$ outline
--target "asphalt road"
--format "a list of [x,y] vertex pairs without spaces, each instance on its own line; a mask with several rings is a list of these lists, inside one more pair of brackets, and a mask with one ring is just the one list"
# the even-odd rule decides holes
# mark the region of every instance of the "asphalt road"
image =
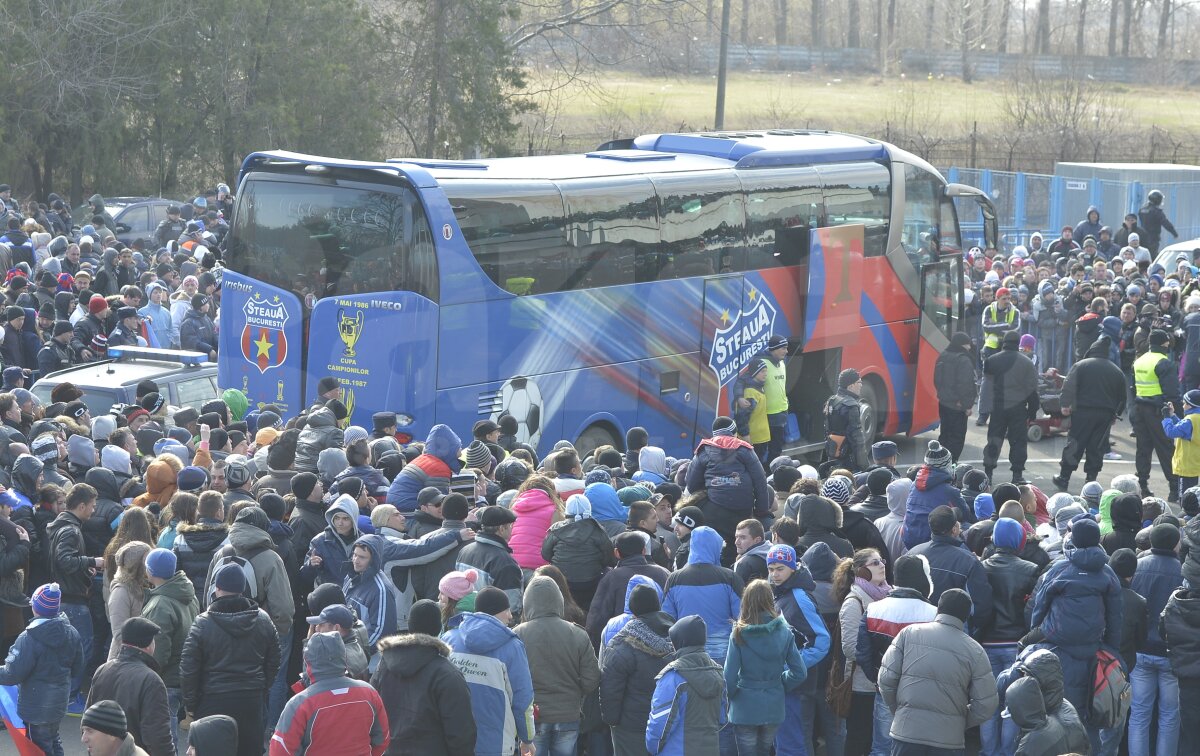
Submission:
[[[1066,438],[1065,434],[1045,438],[1029,445],[1025,478],[1048,493],[1056,491],[1050,479],[1057,474]],[[1114,427],[1112,437],[1115,449],[1123,459],[1106,461],[1099,479],[1106,486],[1113,476],[1134,473],[1135,439],[1129,435],[1130,428],[1127,420],[1120,420]],[[900,469],[921,462],[928,442],[937,437],[936,431],[911,438],[901,437],[893,438],[900,450]],[[962,462],[982,468],[982,450],[986,442],[985,429],[974,425],[974,417],[970,423]],[[80,718],[68,717],[62,723],[61,730],[65,753],[69,756],[86,756],[87,752],[80,743]],[[1152,462],[1151,491],[1166,499],[1167,486],[1156,459]],[[1011,479],[1005,448],[993,482],[1004,482]],[[1070,492],[1077,495],[1084,482],[1082,468],[1072,477]],[[11,742],[0,738],[0,754],[13,752]]]

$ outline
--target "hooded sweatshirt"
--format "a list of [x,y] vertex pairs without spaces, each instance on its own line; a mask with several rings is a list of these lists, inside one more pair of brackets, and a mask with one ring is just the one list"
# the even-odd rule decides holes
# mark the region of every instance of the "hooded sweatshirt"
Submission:
[[590,640],[583,629],[564,619],[564,599],[555,581],[545,575],[533,578],[525,589],[522,606],[523,622],[513,630],[524,644],[530,660],[535,702],[539,709],[539,723],[578,722],[583,699],[599,686],[600,672]]
[[707,631],[706,649],[714,660],[724,660],[733,623],[740,614],[740,598],[744,584],[731,569],[720,566],[720,558],[723,542],[720,535],[712,528],[701,526],[692,531],[687,566],[671,574],[664,590],[663,611],[675,618],[696,614],[705,620]]
[[195,749],[197,756],[224,756],[236,752],[238,741],[237,722],[231,717],[224,715],[212,715],[194,721],[189,727],[187,745]]
[[531,743],[535,732],[533,717],[534,688],[525,646],[515,633],[494,616],[474,611],[465,615],[458,627],[445,634],[443,638],[452,649],[450,660],[464,673],[471,691],[471,707],[477,729],[475,756],[509,756],[515,739]]
[[657,676],[646,733],[646,747],[650,754],[668,754],[673,756],[716,756],[720,753],[718,732],[725,723],[727,705],[723,670],[704,651],[705,629],[701,620],[695,616],[682,618],[671,627],[670,638],[676,650],[670,661]]
[[366,547],[370,554],[368,566],[361,574],[351,570],[347,572],[342,587],[348,604],[367,628],[368,656],[375,654],[378,642],[385,636],[395,633],[397,628],[396,598],[391,583],[383,573],[381,554],[383,537],[374,535],[367,535],[359,538],[353,545]]
[[639,452],[639,470],[632,475],[632,480],[638,482],[648,482],[657,485],[668,482],[668,475],[665,452],[661,447],[645,446]]
[[899,478],[888,484],[886,495],[890,514],[875,520],[875,524],[886,544],[893,561],[908,552],[903,537],[903,529],[908,498],[914,483],[907,478]]
[[36,617],[16,639],[0,671],[0,685],[20,687],[16,713],[27,722],[38,723],[58,722],[64,717],[71,691],[71,680],[83,674],[85,661],[79,634],[70,624],[65,613],[51,618]]
[[623,613],[609,620],[601,634],[601,641],[599,654],[602,662],[605,649],[620,630],[634,617],[630,608],[630,601],[634,589],[639,585],[645,585],[650,587],[656,592],[661,606],[663,591],[659,584],[649,577],[644,575],[635,575],[629,579],[626,590]]
[[[302,578],[313,581],[316,586],[325,583],[341,584],[350,568],[349,562],[355,543],[361,535],[358,525],[359,508],[355,500],[346,494],[338,497],[332,505],[327,508],[324,515],[327,526],[323,531],[312,538],[308,552],[308,557],[315,555],[321,558],[321,566],[315,566],[307,558],[299,573]],[[343,537],[339,535],[333,525],[333,516],[339,512],[349,515],[352,522],[352,529],[349,535]]]
[[[215,568],[224,556],[232,552],[249,561],[254,573],[255,585],[251,587],[252,597],[271,619],[281,637],[291,630],[294,611],[294,605],[291,587],[284,562],[274,548],[274,543],[267,529],[269,525],[266,515],[255,507],[242,512],[229,530],[229,545],[217,552],[209,569],[204,596],[212,597]],[[257,514],[261,523],[247,518],[246,511]]]
[[396,506],[403,513],[417,511],[417,495],[422,488],[430,486],[437,487],[444,495],[449,493],[450,478],[461,470],[462,464],[459,459],[462,449],[461,439],[447,425],[440,424],[433,426],[427,437],[424,452],[403,468],[393,481],[386,496],[386,503]]

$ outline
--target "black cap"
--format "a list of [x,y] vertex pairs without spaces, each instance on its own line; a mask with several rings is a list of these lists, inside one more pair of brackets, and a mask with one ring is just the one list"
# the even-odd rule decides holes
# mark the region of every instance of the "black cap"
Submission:
[[398,422],[397,415],[395,412],[384,411],[375,413],[372,416],[373,425],[376,431],[381,431],[386,428],[396,426]]
[[336,377],[330,376],[325,376],[318,381],[317,388],[317,394],[323,394],[340,387],[341,386],[340,382]]
[[199,310],[211,301],[208,296],[201,293],[196,293],[191,300],[192,309]]
[[73,326],[68,320],[60,320],[55,322],[53,329],[53,335],[56,336],[62,335],[66,333],[73,333]]
[[131,617],[120,626],[121,643],[144,649],[151,644],[161,628],[151,620],[140,617]]
[[517,517],[512,511],[504,507],[496,505],[483,507],[479,514],[479,522],[484,527],[499,527],[516,521]]
[[15,306],[8,306],[5,310],[5,321],[10,322],[20,318],[25,317],[26,313],[21,307]]
[[474,438],[484,438],[489,434],[500,429],[498,424],[489,419],[484,419],[475,423],[472,430]]
[[417,496],[417,503],[418,507],[440,503],[446,497],[437,487],[429,486],[420,490]]

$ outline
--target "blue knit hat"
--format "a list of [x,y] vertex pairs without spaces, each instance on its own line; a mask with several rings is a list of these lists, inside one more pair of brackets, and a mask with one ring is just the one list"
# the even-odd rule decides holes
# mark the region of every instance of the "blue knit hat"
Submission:
[[205,486],[208,482],[208,474],[203,468],[195,466],[187,466],[180,471],[177,477],[177,483],[179,491],[192,492],[197,492]]
[[991,518],[995,512],[995,506],[993,496],[989,493],[979,493],[974,500],[974,510],[977,520],[987,520]]
[[148,574],[152,577],[165,580],[171,578],[176,573],[177,561],[176,555],[170,550],[162,548],[156,548],[148,553],[145,564]]
[[55,583],[51,583],[40,586],[34,593],[31,602],[33,613],[40,617],[55,617],[60,613],[61,595],[59,584]]
[[798,570],[798,565],[796,553],[794,548],[788,545],[783,544],[779,544],[772,547],[767,553],[766,562],[768,566],[775,563],[781,563],[786,565],[793,570]]
[[1026,538],[1024,529],[1020,523],[1010,518],[999,518],[993,530],[992,542],[998,547],[1018,552],[1024,548]]

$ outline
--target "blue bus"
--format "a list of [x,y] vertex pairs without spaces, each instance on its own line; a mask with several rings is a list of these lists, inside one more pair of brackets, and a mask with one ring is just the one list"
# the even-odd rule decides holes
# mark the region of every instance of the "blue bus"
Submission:
[[220,385],[245,389],[253,406],[275,405],[293,416],[314,400],[318,379],[333,375],[341,381],[353,423],[369,427],[372,412],[399,412],[402,433],[421,440],[436,422],[461,430],[508,413],[518,422],[518,438],[543,453],[558,439],[570,439],[583,454],[603,443],[623,448],[625,431],[640,425],[670,454],[688,456],[716,415],[728,413],[730,384],[774,333],[788,337],[789,449],[815,449],[822,440],[821,408],[845,366],[864,373],[864,422],[870,435],[922,432],[937,422],[932,366],[962,317],[962,243],[955,198],[976,201],[987,238],[995,243],[995,211],[982,191],[951,183],[922,159],[875,139],[822,131],[646,135],[582,154],[459,161],[400,159],[372,162],[275,152],[252,153],[244,160],[225,258],[220,315]]

